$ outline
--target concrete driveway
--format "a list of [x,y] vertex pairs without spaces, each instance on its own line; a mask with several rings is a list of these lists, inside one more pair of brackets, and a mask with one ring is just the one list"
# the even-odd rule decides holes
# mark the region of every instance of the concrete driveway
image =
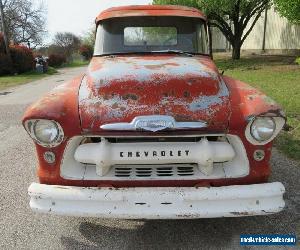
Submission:
[[33,144],[21,126],[20,120],[24,111],[29,104],[54,87],[69,79],[83,72],[84,68],[63,70],[57,75],[10,90],[0,92],[0,187],[0,249],[140,249],[240,249],[239,242],[239,236],[243,233],[251,233],[256,234],[265,233],[296,234],[300,237],[300,164],[291,160],[274,150],[272,159],[273,171],[272,181],[282,181],[287,189],[286,197],[286,210],[279,214],[261,217],[190,220],[165,221],[117,220],[90,219],[41,215],[32,213],[28,203],[27,189],[31,182],[36,181],[35,171],[36,159]]

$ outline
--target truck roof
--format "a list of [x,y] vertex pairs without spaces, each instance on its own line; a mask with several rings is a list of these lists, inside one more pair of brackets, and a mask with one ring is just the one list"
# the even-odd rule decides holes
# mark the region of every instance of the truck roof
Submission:
[[183,6],[173,5],[132,5],[128,6],[114,7],[105,10],[98,15],[96,19],[96,23],[97,23],[103,20],[112,18],[121,17],[144,16],[171,16],[190,17],[199,18],[205,20],[207,19],[203,13],[197,9]]

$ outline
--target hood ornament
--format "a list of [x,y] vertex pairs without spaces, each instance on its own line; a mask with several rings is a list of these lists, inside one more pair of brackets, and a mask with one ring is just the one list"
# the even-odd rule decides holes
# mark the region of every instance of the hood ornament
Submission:
[[177,122],[172,116],[158,115],[154,115],[152,116],[141,116],[137,117],[130,123],[115,123],[102,125],[100,128],[104,130],[115,130],[119,131],[123,130],[132,131],[147,131],[156,132],[164,130],[175,129],[173,130],[180,129],[196,129],[203,128],[207,127],[207,123],[203,121],[195,122]]

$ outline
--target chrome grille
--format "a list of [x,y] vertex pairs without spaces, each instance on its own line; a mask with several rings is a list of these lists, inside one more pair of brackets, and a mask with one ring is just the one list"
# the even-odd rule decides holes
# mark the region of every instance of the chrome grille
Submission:
[[126,181],[135,180],[198,180],[232,178],[239,178],[247,176],[249,173],[249,163],[244,145],[238,136],[234,135],[222,135],[214,134],[216,135],[159,136],[139,136],[135,137],[119,136],[106,136],[110,143],[122,143],[126,144],[130,147],[130,143],[149,142],[153,143],[154,142],[196,142],[205,136],[210,141],[227,141],[235,148],[237,156],[232,162],[214,163],[214,169],[212,174],[208,176],[201,172],[196,164],[185,164],[131,165],[113,165],[105,176],[98,176],[96,170],[96,165],[92,164],[86,164],[76,161],[74,157],[75,152],[79,145],[87,143],[96,143],[101,141],[101,137],[97,136],[76,136],[69,140],[66,147],[61,165],[60,172],[61,177],[67,180],[75,180],[108,181],[115,181],[124,180]]
[[192,167],[188,167],[182,168],[184,167],[178,167],[177,170],[178,175],[181,176],[190,176],[194,175],[194,168]]
[[164,166],[158,165],[160,166],[142,166],[144,167],[139,166],[135,167],[133,166],[129,167],[115,166],[114,169],[114,175],[115,177],[124,178],[132,178],[136,177],[137,179],[140,178],[171,177],[189,176],[193,176],[195,172],[194,169],[197,166],[191,165],[189,165],[185,167],[179,166]]
[[132,173],[132,169],[130,168],[115,168],[115,176],[118,177],[130,177],[131,173]]

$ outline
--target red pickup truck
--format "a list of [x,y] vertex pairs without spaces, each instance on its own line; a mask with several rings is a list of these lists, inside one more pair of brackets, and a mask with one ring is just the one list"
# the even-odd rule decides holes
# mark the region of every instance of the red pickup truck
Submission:
[[106,10],[96,18],[97,31],[94,55],[85,74],[56,88],[28,109],[23,118],[23,125],[35,143],[38,157],[38,171],[39,183],[34,183],[29,187],[30,205],[34,211],[61,215],[88,216],[111,218],[141,218],[150,219],[203,218],[263,215],[281,211],[285,205],[283,198],[285,190],[281,183],[268,183],[272,142],[284,126],[286,119],[280,107],[264,94],[242,82],[220,74],[209,54],[209,44],[207,32],[207,19],[199,10],[180,6],[156,6],[148,5],[119,7]]

